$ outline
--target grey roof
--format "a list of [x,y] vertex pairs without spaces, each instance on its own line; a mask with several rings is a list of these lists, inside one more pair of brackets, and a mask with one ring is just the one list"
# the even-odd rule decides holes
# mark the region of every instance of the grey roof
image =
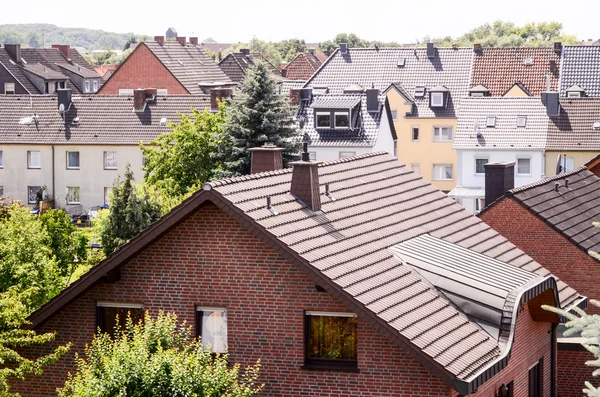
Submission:
[[[538,149],[542,150],[546,148],[548,125],[548,118],[546,114],[546,110],[539,97],[466,97],[461,100],[457,126],[453,148],[458,149]],[[527,116],[526,127],[517,127],[517,120],[518,116]],[[488,116],[496,117],[495,127],[486,127]],[[477,130],[481,133],[482,137],[477,138]]]
[[46,80],[68,80],[67,76],[48,67],[38,63],[29,64],[23,65],[23,69],[27,72],[31,73]]
[[550,118],[548,125],[548,137],[547,150],[587,150],[600,151],[600,131],[593,128],[594,123],[600,122],[600,98],[582,97],[584,98],[560,98],[561,109],[559,116]]
[[21,67],[14,62],[6,51],[4,47],[0,47],[0,63],[10,74],[14,76],[17,81],[31,94],[39,94],[40,92],[36,87],[27,77],[24,73]]
[[[456,106],[460,98],[467,95],[470,86],[471,68],[473,60],[473,51],[469,48],[436,48],[436,58],[428,59],[425,48],[382,48],[378,50],[373,48],[350,48],[347,54],[342,54],[337,49],[306,84],[307,87],[322,86],[328,87],[330,93],[336,94],[342,93],[345,88],[355,83],[365,87],[373,86],[382,91],[386,90],[392,83],[400,83],[408,93],[413,94],[416,86],[424,86],[428,89],[440,85],[447,87],[450,92],[450,96],[447,107],[433,110],[429,106],[429,99],[427,94],[422,98],[415,98],[416,107],[414,117],[456,117]],[[399,67],[397,60],[402,57],[406,58],[405,67]]]
[[[593,222],[600,222],[600,179],[584,167],[572,171],[547,178],[532,184],[519,187],[508,192],[508,196],[512,197],[586,253],[590,250],[600,251],[600,228],[594,226]],[[565,179],[568,179],[568,187],[565,186]],[[558,191],[555,189],[558,183]]]
[[285,95],[285,96],[289,95],[290,90],[295,89],[299,89],[303,87],[305,83],[305,81],[301,80],[284,80],[278,84],[278,90],[280,95]]
[[271,73],[271,77],[279,81],[284,80],[280,71],[276,68],[265,58],[259,53],[252,53],[246,54],[239,52],[235,52],[229,54],[220,61],[218,65],[225,74],[233,81],[237,83],[241,82],[244,78],[247,70],[254,67],[259,62],[265,64]]
[[229,84],[233,84],[229,78],[218,66],[211,57],[206,54],[204,50],[197,46],[190,44],[183,45],[178,42],[165,41],[163,44],[156,42],[150,41],[139,44],[146,45],[150,50],[188,91],[191,94],[202,94],[203,92],[199,85],[205,84],[210,85],[216,83]]
[[[64,121],[59,114],[56,96],[1,96],[0,98],[0,145],[15,143],[42,144],[126,144],[137,145],[140,141],[149,142],[161,133],[171,131],[169,127],[160,125],[161,117],[173,122],[180,120],[178,113],[191,114],[191,107],[202,110],[210,107],[210,95],[186,95],[162,97],[153,102],[149,102],[144,112],[133,112],[133,98],[125,96],[100,95],[86,96],[73,95],[73,102]],[[24,118],[31,117],[37,115],[33,123],[26,125],[19,122]],[[76,116],[80,121],[76,124],[71,123]]]
[[574,85],[577,85],[584,89],[588,96],[600,97],[600,52],[597,46],[563,46],[559,84],[561,97],[566,95],[566,90]]
[[361,95],[320,95],[315,97],[315,98],[312,102],[312,108],[324,108],[328,109],[345,108],[353,108],[361,102]]
[[87,68],[77,64],[61,63],[56,66],[78,75],[84,78],[95,78],[99,79],[102,77],[95,71]]

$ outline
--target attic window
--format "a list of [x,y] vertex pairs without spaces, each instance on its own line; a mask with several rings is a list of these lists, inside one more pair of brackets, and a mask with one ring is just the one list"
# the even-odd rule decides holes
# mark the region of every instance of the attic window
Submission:
[[518,116],[517,119],[517,127],[526,127],[527,117],[528,116]]
[[488,116],[486,122],[486,127],[495,127],[496,121],[496,117],[494,116]]
[[319,128],[330,128],[331,126],[331,116],[330,112],[317,112],[315,117],[316,121],[316,127]]
[[444,94],[442,93],[431,93],[431,107],[443,107],[444,103]]
[[397,66],[400,67],[404,67],[406,62],[406,58],[402,57],[401,56],[398,60]]
[[581,92],[577,91],[567,91],[567,97],[572,97],[570,98],[577,97],[581,97]]
[[593,125],[593,129],[599,131],[600,129],[600,122],[595,122]]
[[420,98],[424,97],[425,95],[425,86],[416,86],[415,89],[415,97]]
[[338,129],[345,128],[345,129],[349,128],[349,117],[348,112],[335,112],[334,119],[335,124],[335,128]]
[[530,57],[524,59],[523,63],[525,66],[529,66],[533,65],[533,59]]

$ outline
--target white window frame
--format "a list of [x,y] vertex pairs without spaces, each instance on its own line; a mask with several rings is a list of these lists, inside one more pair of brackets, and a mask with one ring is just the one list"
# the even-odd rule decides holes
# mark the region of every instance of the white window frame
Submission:
[[[334,127],[331,124],[331,112],[323,112],[319,111],[321,112],[315,112],[315,128],[319,129],[320,128],[330,128]],[[319,126],[318,121],[319,116],[325,116],[323,115],[327,115],[329,120],[329,125],[327,126]]]
[[[224,318],[225,327],[224,348],[215,350],[215,346],[211,344],[211,348],[214,353],[226,353],[228,348],[228,317],[227,315],[228,309],[224,307],[209,307],[197,306],[196,309],[197,312],[202,312],[202,316],[204,316],[204,312],[218,312],[226,314],[220,318]],[[197,330],[198,335],[201,336],[202,341],[204,345],[203,331],[204,325],[203,321],[201,321],[201,329]]]
[[[43,168],[41,166],[42,161],[41,156],[41,151],[27,151],[27,168],[30,169],[39,169]],[[32,153],[38,153],[39,159],[39,165],[32,165],[31,161],[32,157],[31,158]]]
[[168,94],[168,89],[157,89],[157,96],[167,96]]
[[486,127],[489,128],[495,128],[497,119],[496,116],[487,116],[486,121]]
[[[453,136],[453,131],[452,126],[434,126],[433,129],[433,141],[436,142],[452,142]],[[450,131],[450,139],[443,139],[443,130],[445,129],[449,129]],[[437,137],[436,139],[436,132],[438,132]]]
[[[67,204],[72,205],[76,205],[81,203],[81,190],[80,186],[68,186]],[[72,200],[72,194],[75,189],[77,189],[78,193],[78,199],[76,200]]]
[[119,89],[118,94],[118,95],[123,96],[132,96],[134,92],[134,90],[132,89]]
[[567,91],[567,97],[573,98],[577,98],[581,97],[581,92],[577,91]]
[[396,109],[392,109],[394,110],[391,110],[392,121],[395,122],[399,121],[398,120],[398,111]]
[[444,93],[436,92],[432,92],[430,93],[431,97],[431,107],[443,107],[444,105]]
[[474,160],[474,175],[479,176],[484,176],[485,174],[485,169],[484,167],[484,172],[481,173],[477,172],[477,161],[480,160],[485,160],[487,164],[489,161],[489,157],[485,156],[476,156]]
[[5,168],[3,166],[3,152],[4,151],[0,150],[0,169],[1,169]]
[[[517,157],[516,160],[516,175],[519,176],[531,176],[532,174],[532,161],[531,157]],[[522,160],[528,160],[529,162],[529,173],[520,173],[519,170],[519,161]]]
[[[4,85],[4,94],[7,95],[15,95],[16,91],[16,85],[15,83],[7,82]],[[9,89],[8,86],[9,88],[12,84],[12,89]]]
[[91,84],[90,80],[84,80],[84,92],[89,93],[91,90]]
[[[350,129],[350,116],[349,111],[335,111],[337,112],[333,112],[334,128],[337,129]],[[342,115],[347,117],[348,121],[348,125],[346,126],[342,126],[338,127],[337,125],[336,116],[339,116],[337,115]]]
[[[419,142],[420,140],[420,126],[418,125],[415,125],[411,126],[411,141],[414,142]],[[414,139],[414,132],[415,128],[417,131],[417,139]]]
[[527,123],[527,116],[517,116],[517,127],[520,128],[525,128]]
[[354,151],[340,151],[339,154],[339,159],[345,158],[348,157],[352,157],[356,156],[356,152]]
[[[420,163],[414,163],[410,166],[414,173],[420,176],[421,176],[420,169]],[[416,170],[415,168],[416,166]]]
[[[450,181],[454,180],[454,174],[453,165],[451,164],[433,164],[432,171],[433,171],[432,180],[437,181]],[[445,167],[443,170],[445,176],[445,172],[448,167],[450,167],[451,171],[451,178],[438,178],[435,171],[437,166],[438,167]]]
[[[103,154],[103,169],[106,170],[117,170],[118,168],[118,152],[116,151],[104,151]],[[115,159],[116,165],[114,166],[107,166],[107,154],[109,153],[114,153],[115,155]]]
[[[66,159],[67,167],[65,168],[72,170],[79,170],[80,168],[80,152],[78,151],[67,151],[66,154]],[[71,153],[77,153],[78,162],[78,166],[74,166],[70,165],[69,158],[70,158],[69,155]]]
[[99,88],[99,85],[98,80],[93,80],[92,83],[92,90],[93,92],[97,92]]
[[566,164],[564,172],[568,172],[572,171],[575,167],[574,157],[567,157],[566,160]]
[[[36,204],[37,202],[37,190],[38,192],[41,188],[41,186],[27,186],[28,194],[27,192],[28,200],[28,204]],[[31,196],[31,192],[32,188],[37,188],[36,195],[36,196],[32,201]]]

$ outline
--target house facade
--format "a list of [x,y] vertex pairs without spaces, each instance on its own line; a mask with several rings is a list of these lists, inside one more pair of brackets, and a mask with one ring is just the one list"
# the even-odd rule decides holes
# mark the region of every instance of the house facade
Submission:
[[[555,387],[553,347],[556,316],[539,308],[544,303],[568,307],[581,304],[585,299],[549,273],[481,221],[473,217],[391,155],[376,153],[323,163],[310,162],[307,151],[291,168],[210,183],[30,316],[34,330],[58,332],[55,344],[73,341],[73,351],[81,351],[96,329],[117,313],[173,311],[189,323],[203,340],[214,341],[214,352],[228,351],[230,360],[243,366],[261,360],[261,382],[265,382],[264,396],[322,395],[325,390],[331,395],[398,396],[488,396],[504,391],[514,396],[527,396],[530,390],[540,396],[554,395]],[[51,396],[74,364],[73,352],[45,371],[44,378],[32,378],[14,385],[17,391],[29,396]],[[334,356],[321,343],[319,330],[340,335],[334,346],[345,346]],[[465,261],[476,269],[468,274],[460,270]],[[203,327],[208,318],[215,327]],[[281,154],[269,148],[268,155]],[[506,278],[494,279],[500,271]],[[441,252],[453,252],[452,259]],[[46,347],[35,347],[39,354]],[[431,250],[424,256],[423,246]]]

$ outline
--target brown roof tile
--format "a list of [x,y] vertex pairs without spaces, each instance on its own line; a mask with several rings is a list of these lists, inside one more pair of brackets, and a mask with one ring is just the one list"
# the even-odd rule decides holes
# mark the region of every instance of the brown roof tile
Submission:
[[594,123],[600,123],[600,98],[585,97],[581,98],[560,98],[561,111],[558,117],[551,117],[548,123],[547,150],[592,150],[596,151],[600,149],[600,127],[594,129]]

